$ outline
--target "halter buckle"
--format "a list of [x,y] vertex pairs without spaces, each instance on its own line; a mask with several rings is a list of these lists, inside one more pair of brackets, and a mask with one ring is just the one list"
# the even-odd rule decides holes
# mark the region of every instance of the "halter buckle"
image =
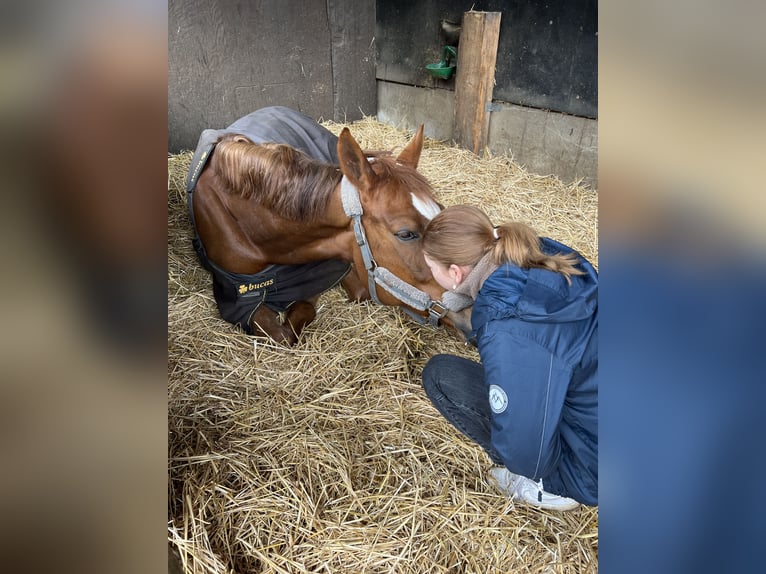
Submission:
[[439,321],[448,313],[449,309],[440,301],[435,300],[431,300],[428,307],[429,319],[430,324],[435,327],[439,326]]

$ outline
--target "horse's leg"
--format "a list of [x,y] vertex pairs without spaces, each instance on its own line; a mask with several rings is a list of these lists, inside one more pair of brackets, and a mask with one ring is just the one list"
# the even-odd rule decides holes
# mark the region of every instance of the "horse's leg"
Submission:
[[253,314],[251,318],[251,323],[253,330],[255,336],[265,336],[270,338],[277,342],[292,345],[298,340],[292,329],[289,325],[284,325],[280,319],[279,314],[262,304]]
[[353,267],[346,275],[342,281],[341,284],[348,297],[349,301],[358,302],[368,300],[370,299],[370,294],[366,282],[362,281],[357,272],[356,267]]
[[290,328],[295,338],[296,342],[302,331],[316,316],[316,309],[313,302],[305,301],[297,301],[290,306],[285,315],[285,325]]
[[292,304],[284,314],[284,320],[280,320],[280,314],[273,311],[264,306],[259,307],[252,315],[251,322],[255,336],[267,336],[278,342],[291,346],[296,344],[302,331],[316,316],[315,303],[318,297],[305,301],[299,301]]

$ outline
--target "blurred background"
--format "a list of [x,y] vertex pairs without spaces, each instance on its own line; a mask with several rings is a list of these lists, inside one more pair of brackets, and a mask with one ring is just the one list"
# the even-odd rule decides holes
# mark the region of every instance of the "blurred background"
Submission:
[[758,562],[758,529],[764,505],[757,493],[764,478],[764,451],[757,429],[763,408],[764,382],[765,205],[761,171],[766,123],[766,36],[760,31],[766,10],[763,2],[678,1],[604,2],[599,5],[599,135],[601,367],[600,406],[600,568],[605,572],[735,572],[751,570]]
[[0,171],[3,207],[0,211],[2,250],[0,384],[0,514],[0,560],[7,571],[50,572],[155,572],[165,568],[166,350],[166,145],[167,11],[165,1],[44,1],[0,4]]
[[[151,572],[165,570],[166,472],[166,271],[167,4],[159,1],[43,0],[0,4],[0,148],[2,264],[0,374],[0,510],[3,516],[0,560],[10,571]],[[619,1],[599,4],[599,127],[600,261],[602,326],[600,561],[602,572],[740,572],[757,565],[765,461],[760,430],[764,388],[764,199],[761,170],[766,129],[766,41],[764,4],[747,0],[653,1],[638,3]]]

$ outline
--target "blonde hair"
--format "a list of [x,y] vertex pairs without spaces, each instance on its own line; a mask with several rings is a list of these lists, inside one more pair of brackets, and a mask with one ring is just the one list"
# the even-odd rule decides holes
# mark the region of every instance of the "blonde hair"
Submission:
[[571,285],[571,276],[586,274],[583,270],[577,268],[578,255],[574,253],[548,255],[542,251],[539,237],[531,227],[521,222],[508,222],[496,227],[484,212],[472,205],[456,205],[444,209],[429,222],[423,237],[423,251],[432,259],[446,266],[453,264],[464,266],[475,266],[487,253],[491,253],[491,261],[498,266],[508,262],[522,268],[540,268],[561,273]]

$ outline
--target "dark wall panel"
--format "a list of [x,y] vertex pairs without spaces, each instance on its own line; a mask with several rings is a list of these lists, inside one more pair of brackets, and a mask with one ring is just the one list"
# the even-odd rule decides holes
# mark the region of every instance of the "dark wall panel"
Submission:
[[[193,149],[202,130],[209,127],[219,128],[254,110],[267,105],[285,105],[299,110],[312,117],[338,120],[359,118],[363,114],[376,114],[376,95],[372,38],[374,32],[375,0],[168,0],[169,60],[168,91],[169,152]],[[353,10],[359,16],[353,20],[349,15]]]
[[330,15],[332,43],[332,67],[334,91],[334,119],[339,121],[360,119],[364,115],[375,115],[377,111],[377,98],[374,39],[376,17],[375,0],[333,0],[327,2]]
[[491,1],[432,0],[417,2],[402,0],[377,0],[377,17],[376,38],[378,79],[420,86],[454,88],[454,79],[446,81],[432,79],[423,67],[428,63],[439,61],[445,38],[440,29],[440,19],[459,21],[466,10],[497,11],[502,13],[496,69],[494,99],[532,107],[547,109],[588,117],[597,117],[597,0],[499,0]]

